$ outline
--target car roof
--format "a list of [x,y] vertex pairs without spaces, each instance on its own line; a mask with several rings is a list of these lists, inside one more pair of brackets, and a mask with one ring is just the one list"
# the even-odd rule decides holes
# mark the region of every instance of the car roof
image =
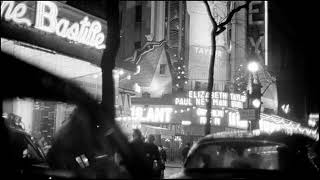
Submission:
[[191,154],[200,146],[208,144],[225,144],[228,146],[232,144],[237,145],[246,146],[250,147],[251,146],[266,146],[270,145],[285,146],[289,147],[291,149],[296,149],[297,147],[301,147],[306,145],[313,144],[315,140],[307,136],[300,134],[295,134],[289,135],[285,133],[281,132],[276,132],[269,134],[265,133],[253,132],[241,131],[236,132],[228,132],[211,134],[204,137],[199,140],[194,144],[190,150],[189,154]]
[[272,141],[280,143],[288,143],[289,140],[290,142],[290,139],[297,139],[304,140],[305,143],[315,142],[315,140],[305,135],[301,134],[289,134],[281,131],[270,133],[264,133],[258,130],[256,131],[252,131],[250,132],[246,131],[226,132],[216,133],[208,135],[200,139],[199,142],[202,142],[216,140],[253,140]]

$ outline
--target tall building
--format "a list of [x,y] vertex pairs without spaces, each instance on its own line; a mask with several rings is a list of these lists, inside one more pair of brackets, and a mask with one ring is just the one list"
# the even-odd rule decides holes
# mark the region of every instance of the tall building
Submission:
[[[132,121],[140,121],[142,125],[146,124],[155,126],[169,130],[168,134],[202,136],[204,131],[204,127],[205,119],[204,114],[205,100],[200,98],[192,98],[195,104],[186,106],[184,100],[188,100],[190,92],[201,91],[206,90],[211,50],[211,31],[212,27],[203,3],[197,2],[167,1],[169,2],[126,2],[127,10],[122,13],[122,31],[121,37],[125,39],[126,45],[120,48],[121,55],[128,61],[134,62],[139,68],[139,72],[132,76],[131,78],[136,85],[140,87],[141,92],[132,97]],[[228,37],[227,31],[218,36],[216,68],[215,69],[215,91],[226,92],[226,86],[231,80],[230,66]],[[224,112],[219,105],[222,101],[222,106],[227,107],[230,99],[223,100],[218,98],[215,111],[217,115],[212,127],[215,132],[223,131],[227,128],[232,129],[240,127],[244,128],[246,123],[240,122],[239,116],[236,111]],[[221,19],[227,15],[228,2],[219,2],[212,5],[212,9],[219,10],[216,14]],[[141,9],[141,23],[137,24],[134,18]],[[143,42],[142,47],[133,48],[137,41]],[[236,102],[231,102],[243,107],[243,99]],[[193,124],[191,128],[181,125],[185,122]],[[161,130],[150,130],[145,130],[159,133]],[[227,118],[232,119],[228,122]],[[200,104],[197,100],[201,100]]]
[[[190,18],[190,24],[188,29],[190,42],[188,44],[189,48],[189,52],[188,54],[189,58],[188,75],[189,80],[188,89],[191,90],[206,90],[208,82],[209,72],[209,67],[212,50],[211,38],[212,24],[209,17],[204,2],[188,1],[187,4],[187,13]],[[230,75],[228,75],[228,71],[230,66],[229,57],[229,51],[227,35],[227,31],[225,31],[216,37],[216,53],[214,73],[214,89],[217,91],[224,91],[227,82],[230,82]],[[209,3],[213,14],[217,22],[220,22],[227,14],[227,2],[219,1],[220,2]]]

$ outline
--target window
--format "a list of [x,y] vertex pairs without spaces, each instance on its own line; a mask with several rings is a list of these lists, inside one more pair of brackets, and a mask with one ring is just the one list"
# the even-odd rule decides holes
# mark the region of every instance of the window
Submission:
[[151,94],[147,92],[143,92],[142,95],[142,97],[146,98],[150,98],[151,96]]
[[137,49],[141,48],[141,41],[138,41],[134,43],[135,49]]
[[141,22],[142,20],[142,6],[141,5],[137,5],[136,8],[136,18],[135,16],[136,22]]
[[197,81],[195,82],[195,86],[194,90],[200,90],[201,88],[201,82]]
[[[250,168],[254,169],[258,169],[279,170],[279,157],[278,153],[279,149],[279,145],[275,144],[272,144],[268,146],[257,144],[247,144],[243,146],[245,142],[224,142],[224,144],[218,144],[220,143],[205,145],[201,145],[197,148],[196,152],[189,156],[189,159],[186,163],[186,169],[193,168],[218,168],[237,169]],[[285,149],[285,146],[280,147]]]
[[166,64],[160,64],[160,74],[165,74],[166,70]]

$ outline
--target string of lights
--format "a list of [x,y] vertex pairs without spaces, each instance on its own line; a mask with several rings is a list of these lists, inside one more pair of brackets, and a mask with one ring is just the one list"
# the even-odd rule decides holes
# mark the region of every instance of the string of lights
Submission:
[[176,54],[175,53],[174,58],[175,58],[177,63],[176,64],[175,75],[176,87],[178,88],[182,88],[188,83],[187,79],[186,66],[184,63],[184,61],[183,57],[178,58]]

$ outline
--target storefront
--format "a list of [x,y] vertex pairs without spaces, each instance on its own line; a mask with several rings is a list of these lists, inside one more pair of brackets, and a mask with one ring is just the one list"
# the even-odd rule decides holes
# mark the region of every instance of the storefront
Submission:
[[[100,102],[102,97],[102,81],[100,65],[104,49],[106,49],[107,25],[106,21],[100,18],[96,17],[63,3],[55,1],[1,1],[1,29],[6,30],[1,32],[1,51],[15,56],[24,61],[46,70],[52,73],[75,82],[91,94],[95,98]],[[30,99],[14,99],[14,100],[3,102],[3,112],[8,114],[13,113],[21,117],[26,131],[39,138],[44,137],[49,143],[53,136],[56,132],[69,118],[75,107],[72,105],[60,102],[47,102]],[[116,88],[116,98],[120,93],[125,94],[130,100],[130,89],[126,91],[120,90],[119,85]],[[126,75],[131,73],[118,66],[114,72]],[[130,106],[130,104],[121,103],[117,104],[119,108],[125,105]],[[116,83],[120,82],[115,79]],[[128,113],[124,111],[121,113]]]

